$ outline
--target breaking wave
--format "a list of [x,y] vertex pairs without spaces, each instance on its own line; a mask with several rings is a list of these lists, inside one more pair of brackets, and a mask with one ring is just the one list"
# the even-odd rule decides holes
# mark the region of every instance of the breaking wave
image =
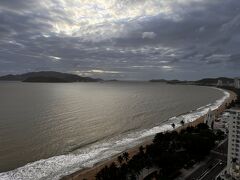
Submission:
[[76,171],[84,168],[91,167],[98,162],[107,159],[141,143],[147,138],[151,137],[157,133],[167,131],[173,130],[171,123],[175,123],[176,128],[182,125],[180,123],[183,119],[185,123],[196,121],[194,120],[206,114],[210,110],[208,109],[214,110],[218,108],[230,95],[228,92],[220,89],[217,89],[224,93],[223,97],[215,102],[199,108],[186,114],[171,118],[164,123],[158,126],[152,128],[139,131],[131,132],[126,133],[109,139],[105,139],[101,141],[87,147],[76,150],[68,154],[64,155],[55,156],[47,159],[43,159],[32,163],[27,164],[24,166],[11,171],[0,173],[0,180],[53,180],[59,179],[65,175],[72,173]]

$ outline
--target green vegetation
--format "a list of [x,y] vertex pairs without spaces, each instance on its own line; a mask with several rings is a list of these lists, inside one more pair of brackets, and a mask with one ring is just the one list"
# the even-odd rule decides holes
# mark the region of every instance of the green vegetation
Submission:
[[141,146],[139,149],[139,152],[130,159],[128,153],[125,152],[124,154],[118,157],[118,164],[113,163],[109,166],[105,166],[102,170],[97,173],[96,178],[98,180],[109,180],[116,179],[114,180],[136,179],[141,173],[143,169],[147,170],[151,169],[159,169],[151,174],[146,179],[155,177],[155,178],[164,180],[167,179],[173,179],[179,175],[179,170],[184,167],[185,168],[191,167],[194,163],[202,160],[208,155],[210,151],[215,145],[215,141],[221,140],[222,136],[219,136],[209,129],[206,124],[200,124],[196,127],[189,127],[179,133],[175,131],[171,132],[162,133],[158,133],[154,138],[152,144],[146,146],[145,148]]

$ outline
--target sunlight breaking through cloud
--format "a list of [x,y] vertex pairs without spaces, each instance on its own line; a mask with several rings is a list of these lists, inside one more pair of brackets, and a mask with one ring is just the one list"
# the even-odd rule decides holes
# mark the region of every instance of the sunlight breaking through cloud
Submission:
[[99,78],[134,79],[147,79],[170,77],[174,79],[197,79],[207,76],[239,76],[240,61],[239,60],[240,32],[239,19],[240,1],[232,0],[132,0],[95,0],[91,1],[85,0],[43,0],[39,1],[31,0],[1,0],[0,5],[0,75],[13,72],[18,73],[42,70],[52,70],[64,72],[74,72]]

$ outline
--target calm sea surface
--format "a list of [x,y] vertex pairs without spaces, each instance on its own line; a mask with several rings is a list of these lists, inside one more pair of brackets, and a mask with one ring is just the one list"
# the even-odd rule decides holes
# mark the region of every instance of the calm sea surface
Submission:
[[35,161],[73,152],[98,144],[95,148],[102,148],[101,144],[107,143],[109,139],[114,138],[120,141],[132,133],[157,126],[172,117],[198,108],[207,104],[212,103],[223,96],[223,92],[216,89],[205,87],[174,85],[168,85],[159,83],[121,82],[95,83],[55,83],[57,84],[39,83],[0,82],[0,172],[5,172]]

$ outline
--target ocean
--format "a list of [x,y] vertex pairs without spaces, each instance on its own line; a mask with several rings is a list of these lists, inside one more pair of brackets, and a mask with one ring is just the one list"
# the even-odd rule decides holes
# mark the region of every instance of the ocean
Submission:
[[156,133],[168,130],[172,130],[171,123],[174,122],[176,127],[180,126],[180,121],[190,122],[204,114],[210,109],[215,109],[230,95],[226,92],[216,88],[186,85],[171,85],[159,83],[139,82],[115,82],[93,83],[32,83],[10,82],[0,82],[0,180],[38,180],[42,179],[47,180],[53,180],[80,169],[91,166],[100,161],[108,158],[140,143],[151,137]]

